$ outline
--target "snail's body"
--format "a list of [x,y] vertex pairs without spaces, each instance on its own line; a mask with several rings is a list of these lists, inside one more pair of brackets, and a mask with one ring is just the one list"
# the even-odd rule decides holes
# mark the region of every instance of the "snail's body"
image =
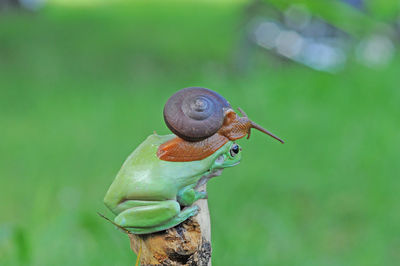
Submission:
[[231,149],[233,145],[238,145],[229,141],[216,152],[202,160],[186,162],[172,162],[159,159],[156,154],[158,147],[163,143],[174,138],[174,135],[159,136],[154,134],[150,136],[128,157],[105,196],[104,203],[117,215],[115,221],[118,225],[128,228],[131,232],[139,234],[149,233],[167,229],[180,223],[198,212],[197,206],[187,207],[181,211],[181,207],[192,205],[196,200],[206,197],[205,192],[199,192],[194,189],[201,178],[211,174],[215,171],[238,164],[240,160],[240,154],[232,154]]

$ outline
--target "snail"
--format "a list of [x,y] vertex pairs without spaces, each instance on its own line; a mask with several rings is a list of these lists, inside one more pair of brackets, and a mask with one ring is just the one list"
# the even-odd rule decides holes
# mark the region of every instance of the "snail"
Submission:
[[164,119],[167,126],[176,136],[176,137],[160,145],[157,151],[157,155],[161,160],[181,162],[201,160],[211,155],[229,141],[237,140],[246,136],[249,138],[251,128],[256,129],[270,136],[284,144],[284,141],[267,130],[250,120],[244,111],[238,107],[238,109],[242,116],[237,115],[227,100],[219,94],[209,89],[197,87],[191,87],[180,90],[170,97],[164,107]]

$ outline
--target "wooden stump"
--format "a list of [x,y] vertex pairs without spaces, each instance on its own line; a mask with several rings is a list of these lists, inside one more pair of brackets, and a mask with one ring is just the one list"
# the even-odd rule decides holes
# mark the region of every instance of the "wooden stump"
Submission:
[[[131,248],[137,255],[141,249],[140,260],[141,265],[190,265],[211,266],[211,234],[210,217],[208,207],[207,199],[198,200],[195,204],[199,206],[200,210],[197,215],[174,227],[167,230],[150,234],[138,235],[128,233],[131,244]],[[203,184],[199,189],[205,191],[207,185]]]

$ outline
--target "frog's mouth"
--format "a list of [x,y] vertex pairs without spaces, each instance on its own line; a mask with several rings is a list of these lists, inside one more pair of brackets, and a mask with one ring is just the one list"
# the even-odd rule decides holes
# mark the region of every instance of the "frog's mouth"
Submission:
[[237,162],[231,165],[227,166],[228,167],[236,166],[236,165],[240,164],[240,161]]
[[[197,187],[201,186],[208,182],[208,180],[214,177],[219,176],[222,174],[223,169],[227,167],[231,167],[239,164],[241,162],[239,161],[234,163],[233,164],[224,166],[224,168],[210,169],[202,175],[202,176],[199,180],[196,186]],[[216,160],[220,159],[221,155],[220,157]],[[222,160],[223,162],[223,158],[222,156]]]
[[[224,155],[220,155],[215,161],[216,163],[221,164],[224,162]],[[236,166],[237,165],[241,162],[239,161],[236,162],[232,164],[226,165],[223,166],[223,168]]]

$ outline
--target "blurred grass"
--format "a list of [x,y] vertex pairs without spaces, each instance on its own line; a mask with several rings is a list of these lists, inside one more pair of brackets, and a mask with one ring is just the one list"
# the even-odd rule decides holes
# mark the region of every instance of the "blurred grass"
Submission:
[[235,72],[230,66],[239,42],[241,5],[186,3],[170,1],[112,5],[93,8],[65,8],[49,7],[37,14],[22,13],[2,14],[0,18],[0,151],[0,265],[131,265],[135,260],[126,237],[97,216],[96,211],[110,214],[103,205],[102,198],[127,155],[154,130],[161,134],[169,133],[162,120],[162,108],[167,98],[178,89],[189,86],[204,86],[218,91],[234,105],[242,107],[252,119],[286,140],[286,144],[282,145],[256,132],[249,141],[240,140],[244,152],[242,164],[209,182],[209,202],[212,215],[213,259],[215,265],[396,265],[400,259],[399,166],[399,114],[400,92],[398,86],[399,58],[384,70],[370,70],[354,63],[338,75],[328,75],[297,66],[277,63],[258,53],[254,60],[255,68],[246,75]]

